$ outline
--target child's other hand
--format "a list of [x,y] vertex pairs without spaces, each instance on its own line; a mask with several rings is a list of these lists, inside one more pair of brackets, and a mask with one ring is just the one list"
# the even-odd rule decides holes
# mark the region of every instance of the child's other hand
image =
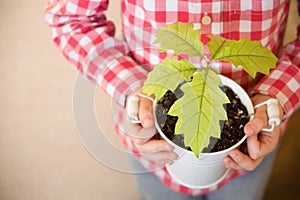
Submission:
[[[141,123],[140,124],[126,123],[126,131],[131,138],[134,144],[139,151],[145,158],[158,164],[162,166],[169,164],[176,160],[178,156],[173,152],[173,147],[164,140],[160,139],[160,136],[157,134],[154,122],[152,103],[151,101],[145,98],[139,97],[139,107],[138,116]],[[139,89],[134,93],[141,93],[141,89]]]
[[[247,143],[247,149],[242,152],[237,149],[232,150],[227,157],[222,160],[226,167],[234,169],[243,169],[249,171],[256,169],[263,160],[265,156],[274,151],[274,150],[278,144],[280,136],[280,126],[276,126],[272,132],[265,132],[261,129],[268,127],[268,121],[267,110],[266,106],[262,106],[255,110],[254,118],[245,125],[244,131],[247,136],[248,134]],[[252,99],[253,105],[256,105],[267,100],[272,97],[260,94],[256,94]],[[282,121],[283,113],[283,109],[279,104],[278,108],[279,110],[279,117]]]

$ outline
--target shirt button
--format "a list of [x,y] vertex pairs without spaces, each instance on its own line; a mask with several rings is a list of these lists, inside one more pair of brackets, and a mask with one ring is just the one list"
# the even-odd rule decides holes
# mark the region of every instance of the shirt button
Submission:
[[201,22],[202,20],[202,24],[207,25],[209,25],[212,21],[211,17],[207,15],[205,15],[203,16]]

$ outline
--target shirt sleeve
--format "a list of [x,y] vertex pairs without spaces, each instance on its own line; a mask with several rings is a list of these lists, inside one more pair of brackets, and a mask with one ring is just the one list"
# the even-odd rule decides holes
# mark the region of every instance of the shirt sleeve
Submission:
[[300,41],[289,44],[282,49],[282,54],[275,70],[273,70],[269,76],[265,76],[260,82],[254,89],[253,93],[260,93],[269,95],[278,99],[279,103],[283,106],[285,117],[290,117],[295,111],[299,109],[300,105]]
[[[285,115],[285,119],[289,117],[296,111],[300,108],[300,24],[298,28],[297,40],[286,45],[282,49],[279,55],[279,61],[276,68],[272,70],[269,76],[265,76],[254,89],[253,93],[261,93],[269,95],[278,99],[279,102],[283,107]],[[300,0],[298,0],[298,12],[300,16]]]
[[95,0],[91,1],[73,0],[49,0],[46,8],[44,12],[44,18],[51,28],[54,42],[68,60],[89,80],[100,85],[116,102],[123,106],[125,105],[125,97],[142,84],[147,75],[147,71],[130,56],[130,51],[125,41],[114,38],[115,31],[115,27],[113,23],[106,18],[105,13],[107,11],[109,0]]

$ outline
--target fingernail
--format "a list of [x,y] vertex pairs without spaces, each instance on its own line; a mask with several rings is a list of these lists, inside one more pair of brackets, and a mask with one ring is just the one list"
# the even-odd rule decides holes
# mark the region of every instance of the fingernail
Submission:
[[143,122],[143,126],[144,128],[148,128],[152,126],[153,126],[153,120],[149,118],[146,118]]
[[223,159],[223,164],[226,164],[224,165],[229,164],[229,157],[228,159],[227,157]]
[[150,126],[149,125],[149,121],[150,120],[146,119],[142,122],[143,127],[145,128],[149,128]]
[[173,160],[174,161],[178,159],[178,155],[175,153],[174,153],[172,158]]
[[247,124],[244,129],[244,132],[249,136],[251,136],[255,134],[255,132],[251,124]]
[[234,158],[237,157],[237,153],[235,152],[229,152],[229,155]]
[[168,151],[172,151],[173,149],[174,148],[170,145],[165,145],[164,150]]
[[224,161],[223,160],[223,164],[224,164],[226,168],[230,168],[230,161],[228,160]]

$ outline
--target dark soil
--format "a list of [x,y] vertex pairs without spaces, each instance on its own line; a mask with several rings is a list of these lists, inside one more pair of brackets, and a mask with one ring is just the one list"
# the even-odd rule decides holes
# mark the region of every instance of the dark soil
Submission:
[[[241,102],[239,98],[230,88],[226,86],[222,86],[221,88],[226,94],[232,103],[224,104],[224,109],[225,107],[227,113],[228,119],[227,121],[220,121],[221,139],[210,137],[210,143],[208,147],[203,150],[203,153],[220,151],[229,148],[235,144],[244,137],[244,126],[250,119],[249,115],[245,106]],[[156,115],[158,120],[159,125],[166,136],[176,144],[182,147],[190,150],[190,148],[184,146],[183,135],[174,135],[175,126],[178,119],[178,117],[167,115],[168,111],[172,105],[182,94],[177,92],[173,93],[171,91],[167,91],[165,95],[158,101],[158,106],[156,111]]]

